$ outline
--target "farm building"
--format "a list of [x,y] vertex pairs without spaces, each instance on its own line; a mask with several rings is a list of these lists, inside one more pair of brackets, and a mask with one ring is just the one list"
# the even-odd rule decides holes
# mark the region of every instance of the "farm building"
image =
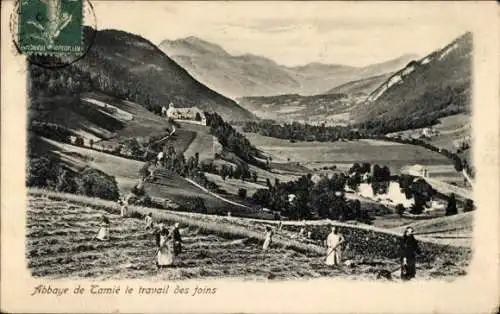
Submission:
[[420,133],[424,136],[429,138],[438,134],[438,132],[432,128],[424,128],[423,130],[422,128],[422,133]]
[[428,170],[426,166],[420,165],[416,164],[418,165],[415,165],[405,168],[405,172],[406,172],[410,175],[420,177],[427,177],[428,175]]
[[164,105],[162,108],[162,115],[172,119],[183,120],[197,121],[199,124],[206,125],[206,119],[204,114],[201,110],[196,107],[182,108],[176,108],[174,104],[170,103],[167,109]]

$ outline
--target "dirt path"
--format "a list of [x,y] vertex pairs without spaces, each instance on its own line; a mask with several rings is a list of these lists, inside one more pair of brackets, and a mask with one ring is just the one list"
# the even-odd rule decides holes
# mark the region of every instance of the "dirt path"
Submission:
[[184,178],[186,181],[200,189],[204,192],[211,195],[216,198],[221,200],[229,204],[248,209],[252,209],[250,207],[240,204],[236,202],[231,201],[215,193],[210,191],[189,178]]

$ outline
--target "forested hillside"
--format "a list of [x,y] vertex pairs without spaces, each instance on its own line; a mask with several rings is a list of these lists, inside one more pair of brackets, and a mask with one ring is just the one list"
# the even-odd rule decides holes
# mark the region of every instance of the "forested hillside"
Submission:
[[404,68],[393,75],[385,82],[372,92],[365,103],[355,108],[352,113],[353,118],[367,128],[377,129],[381,132],[389,132],[428,126],[436,123],[439,118],[459,113],[470,112],[472,45],[472,33],[466,33],[443,48],[432,53],[418,61],[412,61]]
[[[191,77],[186,71],[162,52],[153,44],[140,36],[116,30],[99,30],[86,56],[67,67],[60,69],[47,69],[32,65],[30,69],[31,87],[34,96],[44,93],[51,96],[74,95],[76,91],[84,91],[93,90],[100,91],[119,98],[133,101],[153,111],[172,102],[178,107],[187,107],[196,106],[204,110],[211,112],[215,111],[228,120],[252,119],[252,114],[240,107],[233,101],[211,90]],[[84,32],[87,42],[91,42],[90,37],[93,33],[90,28],[85,28]]]

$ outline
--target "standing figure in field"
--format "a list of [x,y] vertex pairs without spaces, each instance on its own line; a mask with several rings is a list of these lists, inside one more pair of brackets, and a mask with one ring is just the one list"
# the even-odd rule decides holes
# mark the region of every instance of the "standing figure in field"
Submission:
[[152,213],[148,213],[145,217],[145,230],[153,229],[153,224]]
[[180,254],[182,251],[182,240],[179,229],[179,223],[175,223],[174,227],[172,231],[172,235],[174,243],[174,253],[176,256]]
[[306,221],[304,220],[302,220],[302,226],[299,232],[299,237],[303,237],[305,235],[306,231]]
[[272,241],[273,232],[271,228],[272,227],[267,226],[266,229],[266,235],[265,240],[263,244],[263,250],[266,251],[269,247]]
[[163,223],[159,223],[161,224],[157,225],[157,229],[154,232],[155,238],[155,242],[157,247],[160,247],[160,242],[161,236],[164,232],[165,228],[166,229]]
[[108,218],[107,217],[103,215],[101,219],[100,226],[100,228],[96,237],[97,239],[101,241],[105,241],[109,239],[109,227],[110,223]]
[[128,212],[128,201],[125,199],[121,199],[117,201],[120,207],[120,216],[123,218],[127,216]]
[[326,264],[330,266],[339,266],[341,263],[342,253],[342,249],[341,245],[345,242],[344,236],[340,234],[335,226],[332,226],[331,232],[328,236],[326,241],[327,251]]
[[405,280],[409,280],[415,277],[416,273],[416,255],[421,253],[419,246],[413,234],[413,227],[407,227],[404,232],[401,240],[400,247],[401,274],[401,279]]
[[159,247],[156,256],[156,263],[158,268],[166,267],[174,265],[174,261],[173,242],[172,237],[169,233],[167,228],[163,228],[159,233]]

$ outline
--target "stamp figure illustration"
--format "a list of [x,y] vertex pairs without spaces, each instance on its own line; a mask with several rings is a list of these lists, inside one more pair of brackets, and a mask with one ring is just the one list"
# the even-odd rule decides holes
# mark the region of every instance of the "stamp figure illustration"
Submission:
[[23,53],[30,54],[49,54],[72,53],[83,51],[82,39],[83,9],[82,0],[22,0],[20,5],[19,16],[19,38],[20,48]]

